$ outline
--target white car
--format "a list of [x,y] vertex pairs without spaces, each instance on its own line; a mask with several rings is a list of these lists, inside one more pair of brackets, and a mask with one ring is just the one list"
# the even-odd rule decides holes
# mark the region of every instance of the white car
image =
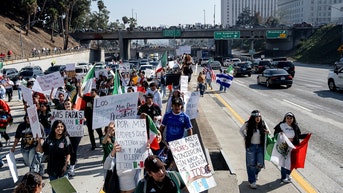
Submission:
[[335,91],[339,89],[343,89],[343,67],[338,68],[340,69],[335,69],[330,71],[328,75],[328,86],[330,90],[331,91]]
[[145,73],[145,77],[148,78],[146,79],[150,81],[151,80],[154,78],[155,70],[153,65],[141,65],[139,70],[144,71]]
[[76,76],[82,78],[87,74],[88,70],[89,69],[85,66],[76,66],[75,69]]

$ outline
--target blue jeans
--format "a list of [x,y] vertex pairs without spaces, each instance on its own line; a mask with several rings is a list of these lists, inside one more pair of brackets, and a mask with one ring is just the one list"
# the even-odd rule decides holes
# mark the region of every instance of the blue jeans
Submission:
[[27,149],[21,148],[21,152],[24,160],[24,164],[27,166],[31,167],[32,162],[34,158],[36,152],[35,147],[34,145],[33,147],[31,147]]
[[291,171],[283,167],[281,167],[281,180],[286,179],[287,175],[290,175]]
[[220,83],[220,91],[222,91],[226,92],[226,87],[221,85]]
[[205,91],[205,85],[203,83],[199,83],[198,85],[200,92],[201,97],[204,93]]
[[251,144],[249,148],[246,149],[246,163],[248,178],[249,183],[252,183],[256,182],[256,174],[257,176],[263,166],[264,162],[263,147],[263,145],[259,144]]
[[39,152],[36,152],[33,160],[30,166],[30,170],[31,172],[35,172],[40,174],[42,177],[44,174],[44,164],[42,164],[42,159],[44,154]]
[[22,93],[21,88],[18,87],[18,99],[21,100],[22,100]]
[[165,97],[166,95],[166,85],[162,84],[161,85],[161,91],[162,97]]

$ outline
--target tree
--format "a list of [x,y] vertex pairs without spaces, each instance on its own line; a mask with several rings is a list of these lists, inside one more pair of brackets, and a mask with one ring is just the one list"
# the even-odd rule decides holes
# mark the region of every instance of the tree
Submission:
[[31,25],[31,15],[32,15],[36,12],[37,8],[37,0],[25,0],[21,3],[23,3],[23,7],[25,12],[26,12],[27,16],[26,33],[27,36],[29,33],[29,32]]
[[272,17],[268,17],[265,23],[266,26],[269,27],[275,27],[280,24],[280,22],[278,18],[274,17],[270,16]]
[[58,10],[54,8],[50,8],[48,11],[49,16],[50,20],[51,36],[51,41],[54,42],[53,35],[55,27],[55,25],[58,19]]
[[250,9],[247,7],[243,9],[242,13],[239,14],[238,19],[236,22],[236,25],[241,26],[250,25],[254,22],[253,21]]

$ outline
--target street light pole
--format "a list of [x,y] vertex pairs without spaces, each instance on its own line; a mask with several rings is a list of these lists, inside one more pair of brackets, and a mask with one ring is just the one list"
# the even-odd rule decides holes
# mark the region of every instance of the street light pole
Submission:
[[206,13],[205,9],[203,10],[204,14],[204,25],[206,25]]

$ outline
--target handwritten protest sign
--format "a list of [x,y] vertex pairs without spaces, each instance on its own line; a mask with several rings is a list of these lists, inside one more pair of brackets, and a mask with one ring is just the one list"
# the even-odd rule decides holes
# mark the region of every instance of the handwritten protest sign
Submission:
[[130,63],[123,63],[119,64],[119,72],[129,72],[130,70]]
[[137,117],[137,108],[138,98],[139,92],[131,92],[133,93],[128,93],[116,95],[111,95],[100,97],[94,99],[93,112],[93,123],[92,125],[93,129],[107,126],[109,122],[119,119],[132,119]]
[[8,151],[10,152],[6,155],[7,164],[10,170],[10,172],[12,176],[12,178],[15,184],[18,180],[18,171],[17,169],[15,157],[13,152],[12,151]]
[[188,76],[181,76],[180,81],[180,89],[181,93],[186,93],[188,90]]
[[189,119],[194,119],[198,117],[198,105],[200,98],[200,92],[198,91],[194,92],[186,92],[184,96],[185,100],[185,104],[186,108],[185,109],[185,113],[191,118]]
[[40,124],[37,112],[37,109],[35,105],[32,106],[27,108],[27,113],[29,118],[30,126],[31,127],[33,136],[36,137],[37,133],[39,135],[37,136],[41,138],[42,136]]
[[64,80],[61,75],[60,72],[56,72],[42,76],[37,77],[37,80],[40,86],[43,91],[50,90],[53,88],[63,87],[65,86],[64,81]]
[[98,80],[100,75],[108,77],[108,71],[105,69],[97,69],[99,70],[95,70],[95,76]]
[[75,63],[70,63],[72,64],[66,64],[66,71],[75,71]]
[[117,119],[115,122],[116,127],[115,134],[116,138],[116,142],[120,145],[122,150],[116,153],[116,159],[117,169],[138,169],[144,167],[144,159],[148,156],[147,145],[147,140],[146,119]]
[[53,117],[52,122],[56,120],[61,120],[66,126],[68,133],[71,137],[81,137],[84,135],[84,131],[83,127],[84,123],[84,111],[68,110],[57,110],[53,109],[51,112]]
[[21,88],[24,101],[26,101],[26,102],[28,106],[32,106],[33,104],[32,90],[31,89],[26,87],[22,85],[20,85],[20,89]]
[[173,155],[176,164],[179,170],[180,174],[186,185],[190,193],[194,193],[201,192],[216,186],[216,183],[212,174],[208,167],[208,164],[206,160],[197,134],[196,134],[181,139],[169,142],[169,145]]

